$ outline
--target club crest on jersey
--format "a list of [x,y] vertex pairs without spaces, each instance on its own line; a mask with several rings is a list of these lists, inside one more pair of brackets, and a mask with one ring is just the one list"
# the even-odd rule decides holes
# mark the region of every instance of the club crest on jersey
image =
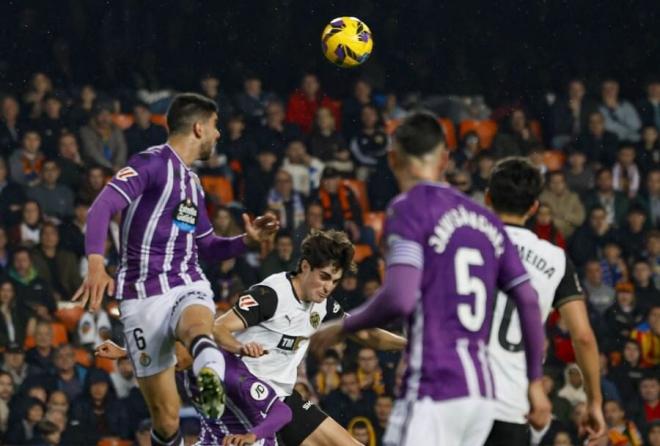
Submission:
[[144,367],[148,367],[151,363],[152,361],[151,357],[145,352],[142,352],[139,359],[140,364]]
[[241,310],[245,311],[249,311],[249,308],[258,306],[259,304],[251,295],[247,294],[247,295],[242,296],[239,298],[238,305]]
[[253,399],[257,401],[262,401],[267,398],[269,394],[269,390],[265,386],[265,385],[260,382],[256,382],[251,385],[250,390],[250,394]]
[[175,207],[173,215],[173,222],[178,228],[185,232],[194,232],[197,223],[198,213],[198,209],[191,199],[187,198]]
[[126,182],[131,177],[139,176],[138,175],[138,173],[131,167],[124,167],[117,172],[116,177],[118,180]]
[[315,312],[312,312],[310,315],[310,322],[312,326],[312,327],[316,329],[320,324],[320,317],[319,313]]

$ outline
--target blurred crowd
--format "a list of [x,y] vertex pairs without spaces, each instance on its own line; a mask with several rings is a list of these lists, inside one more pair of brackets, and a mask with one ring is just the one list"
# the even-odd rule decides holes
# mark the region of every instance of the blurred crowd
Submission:
[[[93,357],[93,347],[107,338],[123,344],[116,303],[109,297],[98,314],[85,313],[69,301],[88,269],[83,248],[87,210],[108,179],[134,154],[167,140],[163,114],[173,92],[112,94],[90,84],[63,88],[42,72],[36,72],[24,91],[0,92],[0,436],[7,445],[149,445],[148,411],[138,391],[130,360],[109,361]],[[606,446],[660,445],[660,79],[650,79],[637,98],[621,98],[618,80],[606,79],[590,88],[577,78],[530,111],[524,103],[486,106],[473,98],[451,99],[452,107],[437,106],[451,158],[445,181],[481,203],[490,171],[497,159],[512,155],[528,157],[547,177],[539,211],[529,226],[535,233],[566,250],[577,267],[601,353],[602,384],[609,431]],[[335,295],[348,312],[371,297],[380,285],[384,268],[380,241],[387,202],[399,192],[387,164],[387,148],[392,131],[411,109],[433,106],[423,98],[403,104],[396,94],[378,91],[367,78],[354,79],[349,97],[337,99],[326,94],[316,74],[303,74],[298,88],[285,97],[267,89],[267,79],[246,73],[240,91],[226,91],[219,77],[208,72],[200,78],[198,91],[219,102],[221,139],[212,158],[194,165],[203,185],[216,234],[231,237],[242,233],[240,213],[274,213],[283,227],[274,239],[240,258],[203,266],[213,288],[219,312],[226,311],[246,288],[273,273],[296,268],[299,243],[311,229],[332,228],[345,230],[357,246],[358,272],[345,275]],[[319,404],[366,446],[380,445],[403,369],[398,354],[379,352],[347,342],[318,359],[310,355],[299,373],[298,391]],[[567,329],[555,313],[547,323],[546,389],[553,403],[554,422],[540,444],[559,446],[577,445],[587,397]],[[118,267],[119,219],[109,230],[105,263],[111,273]],[[184,430],[191,445],[200,426],[184,411]]]

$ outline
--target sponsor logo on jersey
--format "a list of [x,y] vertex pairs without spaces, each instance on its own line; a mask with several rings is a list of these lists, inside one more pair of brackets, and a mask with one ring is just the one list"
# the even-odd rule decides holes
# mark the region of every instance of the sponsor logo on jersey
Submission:
[[251,385],[250,390],[250,394],[253,399],[257,401],[262,401],[266,399],[269,395],[269,391],[267,387],[263,383],[259,382],[256,382]]
[[338,313],[340,311],[341,307],[339,303],[338,302],[334,302],[333,308],[332,312],[334,313]]
[[139,359],[140,364],[144,367],[148,367],[151,363],[152,361],[151,357],[145,352],[142,352]]
[[312,327],[316,329],[320,324],[320,316],[318,312],[312,312],[310,315],[310,323],[312,326]]
[[193,232],[196,226],[198,217],[198,207],[188,198],[181,202],[175,207],[173,215],[173,222],[178,228],[185,232]]
[[259,304],[251,295],[247,294],[247,295],[242,296],[239,298],[238,305],[241,310],[245,311],[249,311],[249,308],[259,306]]
[[278,344],[278,348],[284,350],[290,351],[294,351],[298,349],[301,341],[305,339],[303,336],[299,337],[293,336],[283,335]]
[[122,182],[127,182],[129,178],[133,177],[138,176],[138,173],[131,167],[125,167],[123,168],[117,172],[116,176],[117,180],[124,181]]
[[311,401],[308,401],[304,403],[302,407],[303,410],[309,410],[313,404]]

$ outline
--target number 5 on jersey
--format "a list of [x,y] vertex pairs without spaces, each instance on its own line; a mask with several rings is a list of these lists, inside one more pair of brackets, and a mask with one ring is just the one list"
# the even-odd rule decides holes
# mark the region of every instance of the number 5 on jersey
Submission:
[[480,330],[483,324],[485,318],[487,297],[486,288],[483,281],[480,278],[470,275],[470,266],[480,266],[484,265],[484,260],[478,249],[462,247],[457,250],[454,261],[456,288],[457,294],[465,296],[474,296],[474,304],[464,303],[458,304],[457,309],[458,318],[461,323],[467,330],[475,332]]

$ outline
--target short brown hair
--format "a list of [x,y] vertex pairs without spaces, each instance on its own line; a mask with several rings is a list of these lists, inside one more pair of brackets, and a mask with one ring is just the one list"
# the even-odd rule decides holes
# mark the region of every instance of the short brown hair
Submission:
[[300,271],[302,261],[305,260],[309,263],[312,269],[325,267],[331,265],[341,269],[344,273],[348,271],[354,271],[356,266],[353,260],[355,251],[354,246],[344,231],[328,230],[326,231],[312,231],[303,241],[301,247],[301,256],[298,268]]
[[175,96],[168,109],[167,114],[167,124],[170,133],[186,133],[195,121],[210,118],[212,114],[218,112],[218,108],[216,102],[204,96],[194,93],[183,93]]

